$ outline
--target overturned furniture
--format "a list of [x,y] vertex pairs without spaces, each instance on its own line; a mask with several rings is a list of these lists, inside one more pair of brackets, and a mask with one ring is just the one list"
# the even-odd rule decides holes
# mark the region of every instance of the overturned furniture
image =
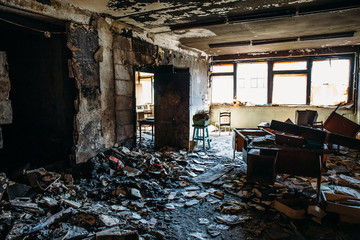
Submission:
[[[249,181],[255,181],[268,184],[272,184],[276,179],[277,174],[281,173],[285,173],[297,175],[317,178],[317,200],[320,196],[320,185],[322,168],[325,164],[328,151],[325,144],[314,145],[312,142],[312,148],[306,147],[305,141],[301,137],[297,137],[292,135],[288,135],[278,132],[272,132],[262,129],[257,130],[253,129],[234,129],[234,149],[242,147],[243,151],[243,158],[247,163],[247,177]],[[325,135],[315,135],[309,138],[325,141]],[[283,139],[291,139],[288,141]]]

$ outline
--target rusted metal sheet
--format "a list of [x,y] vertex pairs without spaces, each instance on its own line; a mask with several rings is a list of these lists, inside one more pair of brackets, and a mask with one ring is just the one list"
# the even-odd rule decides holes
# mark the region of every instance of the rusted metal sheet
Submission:
[[175,69],[172,72],[172,67],[167,66],[166,69],[160,68],[155,74],[154,88],[155,88],[155,147],[169,146],[185,148],[188,148],[189,144],[189,102],[190,78],[190,74],[188,70],[184,71]]

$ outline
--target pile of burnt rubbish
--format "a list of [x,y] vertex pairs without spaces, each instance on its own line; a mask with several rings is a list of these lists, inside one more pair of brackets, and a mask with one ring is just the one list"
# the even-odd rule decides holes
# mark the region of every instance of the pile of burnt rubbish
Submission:
[[[344,209],[333,207],[339,205],[349,206],[349,202],[354,205],[360,201],[358,183],[360,168],[356,153],[351,151],[346,155],[329,155],[328,174],[323,175],[322,190],[332,203],[332,208],[328,205],[314,204],[315,191],[314,186],[316,179],[284,175],[278,176],[274,185],[264,185],[259,182],[249,183],[246,177],[246,164],[241,160],[241,156],[234,161],[227,164],[221,162],[219,156],[202,153],[190,153],[167,148],[156,151],[149,149],[138,149],[130,150],[125,147],[119,147],[100,154],[84,163],[62,172],[51,172],[42,168],[23,171],[22,181],[12,182],[3,172],[0,176],[0,196],[1,200],[0,229],[0,239],[173,239],[175,238],[167,233],[172,220],[172,212],[178,209],[193,210],[205,205],[213,208],[213,214],[200,217],[194,224],[206,227],[188,233],[187,239],[206,239],[210,238],[223,239],[223,234],[240,224],[254,239],[269,238],[276,239],[295,234],[292,220],[280,229],[282,234],[274,234],[274,229],[280,226],[270,222],[260,224],[256,214],[269,212],[283,215],[289,219],[312,219],[319,224],[326,223],[328,217],[333,222],[333,214],[337,214],[342,222],[355,222],[359,219],[350,210],[343,213]],[[302,198],[306,200],[290,204],[285,201],[292,198]]]

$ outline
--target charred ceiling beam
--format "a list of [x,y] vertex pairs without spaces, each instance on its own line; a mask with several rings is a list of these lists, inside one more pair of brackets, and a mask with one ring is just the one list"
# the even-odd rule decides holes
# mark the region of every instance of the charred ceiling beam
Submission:
[[208,20],[193,22],[180,24],[172,25],[171,24],[170,28],[172,31],[188,29],[202,27],[217,25],[226,23],[226,19],[224,18],[220,18],[218,19]]
[[209,47],[212,48],[230,47],[239,46],[247,46],[251,44],[251,41],[239,41],[237,42],[231,42],[219,43],[209,44]]
[[272,44],[276,43],[291,42],[296,41],[299,39],[296,37],[290,37],[288,38],[282,38],[270,39],[254,40],[252,41],[252,45],[259,45]]
[[229,42],[219,43],[209,44],[210,49],[211,48],[233,47],[237,46],[260,45],[262,45],[279,43],[290,42],[301,41],[316,40],[329,39],[338,38],[353,37],[355,33],[355,31],[351,31],[347,32],[333,33],[325,34],[309,35],[305,36],[295,37],[284,38],[264,39],[234,42]]
[[315,40],[327,39],[338,38],[349,37],[353,37],[355,33],[355,31],[350,31],[348,32],[332,33],[326,34],[310,35],[306,36],[302,36],[300,37],[300,41]]
[[289,17],[297,15],[296,14],[296,8],[283,8],[279,9],[274,9],[266,11],[262,11],[254,12],[247,14],[240,15],[228,16],[228,22],[231,23],[236,23],[253,21],[264,20],[279,18]]
[[345,1],[335,1],[335,2],[318,5],[301,7],[299,9],[299,15],[303,15],[310,14],[320,13],[332,11],[337,11],[351,9],[360,7],[360,1],[358,0],[349,0]]
[[340,47],[336,47],[317,49],[301,49],[271,52],[246,53],[238,54],[231,54],[215,56],[211,57],[213,62],[233,61],[240,60],[250,60],[263,59],[276,58],[299,57],[307,56],[326,55],[347,54],[351,53],[355,53],[359,51],[359,46],[344,46]]

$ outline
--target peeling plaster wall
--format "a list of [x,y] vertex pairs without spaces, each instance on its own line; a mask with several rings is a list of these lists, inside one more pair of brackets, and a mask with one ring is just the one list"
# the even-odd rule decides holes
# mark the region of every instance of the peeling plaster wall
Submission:
[[97,60],[99,64],[101,99],[101,111],[102,115],[101,124],[101,131],[105,146],[105,148],[109,148],[115,145],[116,139],[114,134],[116,130],[115,113],[115,103],[114,99],[115,95],[114,88],[115,90],[113,54],[112,48],[113,42],[113,35],[110,29],[110,25],[104,18],[99,18],[97,21],[97,25],[99,40],[100,49],[97,52]]

